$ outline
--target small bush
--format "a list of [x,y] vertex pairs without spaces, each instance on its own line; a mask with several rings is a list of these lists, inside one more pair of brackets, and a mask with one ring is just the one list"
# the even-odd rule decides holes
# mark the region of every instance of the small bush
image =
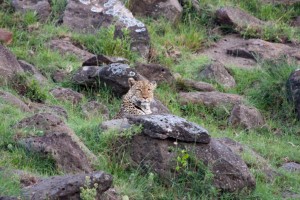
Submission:
[[43,102],[47,99],[47,95],[46,91],[42,88],[41,87],[37,80],[33,78],[30,74],[25,74],[18,74],[15,79],[15,81],[13,84],[14,89],[16,89],[20,95],[22,95],[28,98],[33,101],[39,102]]

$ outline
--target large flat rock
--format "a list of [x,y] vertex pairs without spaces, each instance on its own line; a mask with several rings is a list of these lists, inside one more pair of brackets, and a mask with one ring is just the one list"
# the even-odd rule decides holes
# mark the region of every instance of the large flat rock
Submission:
[[180,117],[168,114],[162,115],[149,115],[129,116],[127,117],[130,124],[141,125],[143,128],[142,133],[153,138],[163,139],[163,140],[167,139],[183,141],[187,142],[206,143],[210,143],[210,136],[207,130],[200,126],[194,123],[188,121]]

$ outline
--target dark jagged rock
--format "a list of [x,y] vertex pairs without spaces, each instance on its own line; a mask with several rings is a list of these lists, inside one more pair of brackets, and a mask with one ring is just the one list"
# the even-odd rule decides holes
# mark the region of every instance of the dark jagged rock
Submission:
[[30,103],[29,105],[30,109],[31,109],[36,113],[49,113],[56,114],[58,116],[62,117],[66,119],[68,119],[68,114],[66,110],[62,107],[55,105],[50,105],[38,103]]
[[140,74],[145,77],[150,81],[155,81],[158,83],[166,82],[167,83],[172,84],[175,80],[174,76],[172,74],[169,69],[161,65],[157,64],[140,64],[142,63],[135,65],[135,68],[139,74]]
[[177,140],[181,141],[190,142],[204,143],[206,144],[210,142],[210,137],[207,130],[194,123],[186,121],[185,119],[172,115],[165,114],[167,115],[148,115],[128,116],[129,124],[142,125],[143,128],[142,133],[152,138],[165,139]]

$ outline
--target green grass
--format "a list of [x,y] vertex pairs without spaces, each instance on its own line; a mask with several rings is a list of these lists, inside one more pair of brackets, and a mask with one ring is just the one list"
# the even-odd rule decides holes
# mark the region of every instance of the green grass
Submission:
[[[114,39],[114,27],[102,30],[94,35],[74,33],[65,27],[55,25],[66,5],[66,1],[51,0],[53,8],[51,16],[46,23],[37,24],[37,15],[32,12],[25,14],[15,13],[6,2],[0,10],[0,28],[5,28],[13,32],[14,36],[13,41],[8,47],[17,57],[33,64],[50,80],[47,85],[32,86],[34,92],[41,89],[44,103],[62,106],[67,110],[69,117],[64,123],[70,126],[88,148],[98,157],[99,161],[96,165],[96,170],[103,170],[113,175],[114,179],[114,185],[122,196],[127,196],[131,199],[224,199],[278,199],[283,191],[289,190],[300,194],[300,175],[283,172],[279,167],[287,160],[299,162],[300,141],[299,124],[293,111],[293,105],[287,101],[285,86],[286,81],[291,72],[299,66],[283,61],[270,62],[264,61],[258,64],[257,69],[245,70],[234,67],[230,68],[238,86],[232,89],[226,89],[213,82],[220,91],[243,95],[247,104],[257,107],[262,112],[267,124],[262,128],[246,131],[242,129],[228,126],[227,122],[231,109],[227,107],[208,108],[200,105],[193,105],[181,106],[178,102],[178,92],[175,87],[164,84],[159,86],[156,91],[156,95],[170,110],[174,114],[185,118],[206,128],[213,137],[229,137],[253,149],[267,160],[274,169],[282,174],[269,183],[261,170],[260,164],[247,153],[242,155],[245,160],[255,166],[250,169],[256,179],[257,188],[251,193],[223,194],[218,196],[216,191],[211,184],[211,174],[205,169],[203,174],[192,174],[187,166],[183,172],[181,179],[174,179],[172,183],[174,187],[166,186],[156,174],[129,165],[128,155],[124,152],[126,141],[116,148],[118,137],[115,132],[104,132],[99,129],[99,125],[104,119],[100,116],[87,118],[83,115],[80,106],[74,106],[69,103],[56,100],[46,92],[57,86],[70,87],[85,94],[85,98],[82,104],[90,100],[97,100],[108,107],[112,118],[117,112],[120,106],[121,100],[115,97],[108,88],[94,89],[83,89],[75,86],[68,79],[63,83],[53,83],[50,79],[50,75],[57,69],[67,70],[71,75],[81,64],[78,58],[73,55],[62,55],[58,52],[50,50],[47,46],[49,40],[62,37],[69,37],[74,42],[84,47],[92,53],[126,57],[132,63],[143,60],[136,54],[130,51],[130,41],[126,31],[123,39]],[[277,40],[284,36],[291,40],[299,40],[298,31],[290,27],[289,23],[292,18],[300,14],[299,4],[292,6],[285,6],[263,5],[257,0],[244,1],[206,0],[200,2],[202,13],[196,13],[190,5],[185,6],[182,20],[178,24],[173,25],[163,19],[142,19],[147,25],[151,40],[152,51],[150,61],[166,65],[173,73],[178,73],[184,78],[199,80],[198,72],[211,62],[208,58],[197,55],[198,51],[207,47],[222,36],[213,31],[216,26],[214,22],[214,12],[219,6],[232,5],[239,7],[249,12],[262,20],[270,20],[275,23],[275,27],[267,27],[262,35],[252,35],[252,30],[246,30],[242,34],[246,37],[259,37],[269,40]],[[16,134],[13,127],[17,122],[32,114],[23,112],[16,108],[0,100],[0,159],[0,167],[25,170],[44,176],[63,174],[56,168],[53,160],[28,152],[18,145],[15,139]],[[0,195],[20,195],[20,188],[17,178],[7,178],[0,170]],[[175,59],[168,54],[172,49],[180,52],[181,56]],[[0,89],[17,94],[10,85]],[[27,98],[34,98],[36,93],[31,93]],[[127,136],[132,133],[128,131]]]

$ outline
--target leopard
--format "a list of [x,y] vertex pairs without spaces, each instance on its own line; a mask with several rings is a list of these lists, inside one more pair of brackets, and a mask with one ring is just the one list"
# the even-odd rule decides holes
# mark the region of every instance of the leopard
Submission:
[[154,91],[157,87],[157,83],[154,81],[151,82],[145,79],[143,80],[136,80],[132,78],[128,79],[129,88],[128,92],[122,97],[122,102],[121,107],[119,113],[113,118],[116,119],[120,119],[125,117],[129,115],[148,115],[152,113],[150,106],[151,103],[154,99]]

